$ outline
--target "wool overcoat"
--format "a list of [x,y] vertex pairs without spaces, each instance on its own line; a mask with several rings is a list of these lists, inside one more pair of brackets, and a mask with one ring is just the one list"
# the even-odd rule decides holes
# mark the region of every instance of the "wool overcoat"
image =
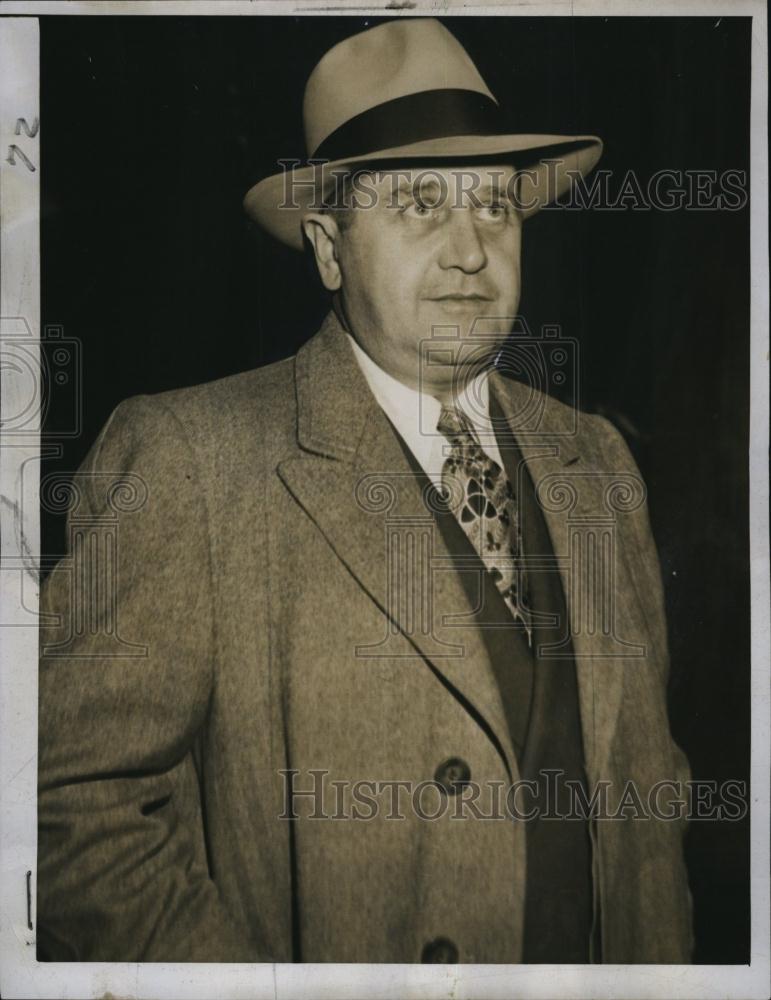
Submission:
[[[451,942],[461,962],[515,963],[521,960],[526,869],[525,828],[505,806],[519,769],[485,646],[470,620],[471,604],[391,427],[375,401],[333,313],[293,359],[202,386],[127,400],[116,408],[67,492],[69,550],[44,585],[41,600],[38,911],[40,955],[56,960],[256,962],[418,962],[429,942]],[[577,681],[587,789],[607,791],[610,813],[631,782],[646,810],[659,783],[686,780],[688,764],[670,736],[665,699],[668,659],[661,579],[640,476],[620,434],[602,417],[576,412],[537,390],[495,374],[490,383],[538,490],[566,597]],[[594,908],[605,962],[685,962],[692,951],[690,900],[682,852],[683,820],[641,816],[634,803],[619,816],[592,821]],[[441,787],[443,761],[463,761],[479,790],[475,812]]]

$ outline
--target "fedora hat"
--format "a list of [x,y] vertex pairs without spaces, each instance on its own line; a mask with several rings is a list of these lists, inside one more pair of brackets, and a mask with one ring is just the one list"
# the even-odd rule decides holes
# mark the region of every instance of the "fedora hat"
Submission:
[[407,17],[385,23],[345,39],[327,52],[315,67],[306,84],[302,109],[308,162],[260,180],[246,194],[243,205],[250,216],[276,238],[297,249],[303,248],[301,221],[315,203],[317,207],[334,178],[333,171],[389,161],[471,160],[498,156],[522,169],[520,201],[525,218],[568,189],[573,173],[586,174],[595,166],[602,152],[602,140],[592,135],[573,136],[513,133],[507,129],[498,104],[462,45],[438,20]]

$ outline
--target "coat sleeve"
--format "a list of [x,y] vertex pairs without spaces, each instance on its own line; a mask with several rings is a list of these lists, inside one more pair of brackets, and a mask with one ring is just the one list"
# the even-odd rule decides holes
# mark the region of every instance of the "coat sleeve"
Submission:
[[68,550],[41,591],[41,646],[39,704],[38,946],[40,958],[63,961],[259,961],[259,946],[231,919],[208,872],[196,759],[202,743],[213,680],[214,632],[209,528],[205,499],[193,452],[181,424],[161,401],[139,396],[118,406],[65,495],[68,505]]
[[[649,632],[660,652],[655,661],[662,665],[661,684],[665,696],[670,667],[664,590],[659,557],[651,526],[647,501],[645,500],[623,520],[634,534],[630,548],[639,555],[635,560],[632,578],[638,588],[645,597],[644,605],[649,608],[648,626]],[[608,419],[598,416],[593,416],[605,441],[601,453],[607,457],[609,468],[626,471],[637,477],[642,484],[640,471],[622,435]],[[684,785],[691,777],[690,765],[684,751],[670,738],[675,773],[674,777]]]

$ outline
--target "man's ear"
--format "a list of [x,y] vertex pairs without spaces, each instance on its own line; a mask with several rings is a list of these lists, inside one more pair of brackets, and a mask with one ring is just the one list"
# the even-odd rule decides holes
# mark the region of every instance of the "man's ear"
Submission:
[[326,289],[331,292],[337,291],[341,286],[342,281],[337,252],[338,248],[337,243],[340,237],[340,232],[335,220],[331,215],[324,213],[310,213],[304,217],[302,224],[305,234],[313,248],[320,277]]

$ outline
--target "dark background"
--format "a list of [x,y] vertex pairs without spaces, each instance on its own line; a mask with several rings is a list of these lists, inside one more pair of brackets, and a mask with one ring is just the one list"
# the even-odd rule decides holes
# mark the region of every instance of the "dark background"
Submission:
[[[301,106],[303,83],[318,58],[336,41],[378,21],[371,18],[41,17],[42,317],[81,345],[82,371],[51,391],[44,430],[47,442],[60,445],[60,456],[44,462],[43,474],[76,468],[113,407],[127,396],[207,381],[291,355],[315,331],[327,307],[306,259],[263,236],[242,214],[241,200],[250,183],[275,170],[277,157],[302,157]],[[749,347],[749,212],[745,211],[545,211],[525,224],[522,311],[532,331],[553,323],[581,343],[581,407],[605,413],[623,430],[645,476],[667,590],[672,666],[670,705],[674,735],[689,755],[696,778],[749,780],[748,375]],[[598,133],[607,143],[601,166],[613,170],[612,190],[631,167],[644,182],[657,169],[749,169],[750,19],[719,18],[462,18],[446,19],[521,132]],[[743,963],[749,960],[749,823],[692,823],[686,849],[695,907],[698,962]],[[43,553],[50,558],[64,549],[62,518],[43,513]],[[69,438],[74,387],[82,393],[82,428]]]

